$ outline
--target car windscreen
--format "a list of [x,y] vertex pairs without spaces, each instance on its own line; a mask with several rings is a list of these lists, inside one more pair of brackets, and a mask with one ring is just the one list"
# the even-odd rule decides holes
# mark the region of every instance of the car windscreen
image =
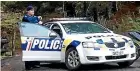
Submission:
[[75,22],[77,23],[62,23],[62,25],[64,28],[66,32],[66,33],[71,34],[83,34],[96,33],[110,33],[110,31],[98,24],[94,23],[89,23],[91,22],[87,23],[83,23],[79,22],[80,23]]

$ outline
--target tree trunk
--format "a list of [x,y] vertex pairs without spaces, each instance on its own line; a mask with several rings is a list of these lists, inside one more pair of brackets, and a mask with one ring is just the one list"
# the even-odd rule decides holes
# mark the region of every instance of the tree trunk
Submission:
[[98,21],[98,17],[97,8],[95,8],[97,7],[93,8],[93,15],[94,13],[93,17],[95,22]]
[[83,16],[86,17],[86,13],[87,7],[86,1],[83,2],[84,7]]
[[112,13],[115,13],[117,10],[117,4],[114,0],[114,2],[112,2]]
[[13,31],[12,42],[12,56],[15,55],[15,42],[16,34],[15,29],[15,25],[13,25],[13,29],[14,27]]

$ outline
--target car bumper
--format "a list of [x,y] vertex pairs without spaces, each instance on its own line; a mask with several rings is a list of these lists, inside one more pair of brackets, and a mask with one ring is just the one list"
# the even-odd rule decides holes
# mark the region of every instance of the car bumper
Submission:
[[111,59],[107,60],[105,56],[98,56],[100,57],[98,61],[97,59],[95,60],[89,60],[86,56],[86,58],[81,60],[81,64],[94,64],[107,63],[112,63],[113,62],[114,63],[127,61],[131,61],[135,60],[136,57],[130,58],[126,57],[128,58],[116,59]]
[[[135,48],[133,48],[127,49],[122,52],[125,52],[121,55],[117,55],[115,56],[111,53],[113,52],[108,50],[110,49],[93,50],[95,49],[91,48],[81,48],[83,49],[77,48],[79,55],[81,63],[82,64],[96,64],[103,63],[118,62],[131,61],[136,59],[136,52]],[[120,50],[119,48],[118,50]]]

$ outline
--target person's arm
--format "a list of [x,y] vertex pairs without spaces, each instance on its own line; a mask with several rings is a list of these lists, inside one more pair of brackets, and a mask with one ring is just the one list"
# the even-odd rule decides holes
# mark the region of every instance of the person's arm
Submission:
[[44,22],[40,21],[42,20],[42,17],[40,16],[37,17],[38,21],[38,24],[42,24]]
[[42,17],[40,16],[37,17],[39,18],[37,19],[42,20]]

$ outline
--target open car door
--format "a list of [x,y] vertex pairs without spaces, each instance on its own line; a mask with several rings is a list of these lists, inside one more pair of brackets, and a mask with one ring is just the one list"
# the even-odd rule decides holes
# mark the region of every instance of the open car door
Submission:
[[61,38],[57,34],[46,27],[38,24],[32,23],[23,22],[18,24],[19,26],[21,38],[21,42],[22,54],[22,60],[25,61],[59,61],[61,58],[61,46],[62,48],[61,43],[62,45]]

